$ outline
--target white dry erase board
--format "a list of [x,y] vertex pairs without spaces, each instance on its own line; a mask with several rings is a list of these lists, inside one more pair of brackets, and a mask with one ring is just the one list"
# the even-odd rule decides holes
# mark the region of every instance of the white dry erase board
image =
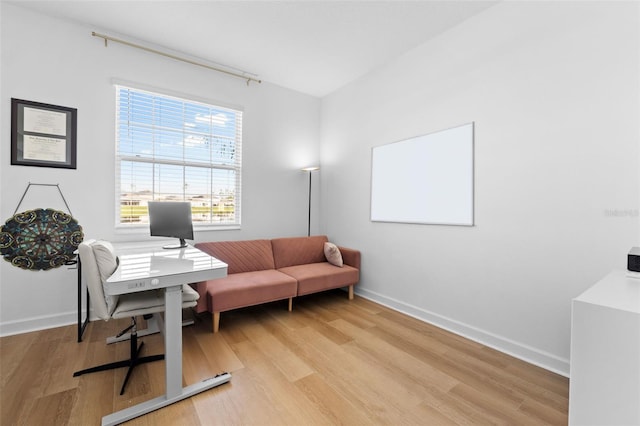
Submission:
[[474,123],[469,123],[460,126],[373,148],[372,152],[371,221],[428,224],[459,225],[473,226],[474,217],[473,177],[474,173]]

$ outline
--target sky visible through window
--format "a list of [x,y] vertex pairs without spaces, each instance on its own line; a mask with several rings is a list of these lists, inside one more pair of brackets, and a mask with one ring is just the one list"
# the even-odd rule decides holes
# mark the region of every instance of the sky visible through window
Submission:
[[[241,127],[242,112],[118,86],[117,91],[117,144],[119,164],[119,198],[121,209],[121,222],[146,222],[146,203],[151,200],[191,201],[194,208],[194,221],[217,223],[240,222],[236,215],[239,190]],[[129,208],[129,213],[123,206],[138,206]]]

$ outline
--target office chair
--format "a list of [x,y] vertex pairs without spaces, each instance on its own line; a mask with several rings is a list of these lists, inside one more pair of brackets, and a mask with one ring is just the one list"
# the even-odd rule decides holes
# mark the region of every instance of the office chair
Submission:
[[[139,357],[143,342],[138,343],[136,316],[143,316],[162,325],[162,318],[159,313],[165,311],[164,300],[164,291],[159,289],[115,296],[106,296],[103,286],[107,278],[117,269],[118,261],[111,244],[105,241],[91,241],[82,242],[78,248],[82,266],[82,273],[89,291],[91,307],[96,316],[105,321],[127,317],[131,317],[131,325],[123,332],[130,331],[130,359],[110,363],[77,371],[72,375],[76,377],[85,374],[119,368],[129,367],[121,388],[120,395],[124,394],[125,388],[133,370],[137,365],[164,359],[164,354]],[[187,308],[195,306],[199,297],[198,293],[185,283],[182,290],[183,308]]]

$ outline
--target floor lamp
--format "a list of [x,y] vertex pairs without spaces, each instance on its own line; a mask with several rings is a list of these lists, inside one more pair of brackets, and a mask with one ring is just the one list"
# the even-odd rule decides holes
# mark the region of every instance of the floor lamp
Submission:
[[320,166],[310,166],[312,167],[308,167],[301,169],[303,170],[301,171],[308,172],[309,176],[309,182],[308,203],[308,236],[310,236],[311,211],[311,201],[312,179],[312,172],[318,170],[319,170]]

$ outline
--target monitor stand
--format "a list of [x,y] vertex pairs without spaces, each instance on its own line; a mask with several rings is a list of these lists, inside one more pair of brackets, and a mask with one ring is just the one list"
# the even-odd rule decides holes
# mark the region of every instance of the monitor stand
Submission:
[[180,238],[180,243],[176,245],[169,245],[163,246],[163,249],[179,249],[188,247],[188,245],[185,240],[186,239]]

